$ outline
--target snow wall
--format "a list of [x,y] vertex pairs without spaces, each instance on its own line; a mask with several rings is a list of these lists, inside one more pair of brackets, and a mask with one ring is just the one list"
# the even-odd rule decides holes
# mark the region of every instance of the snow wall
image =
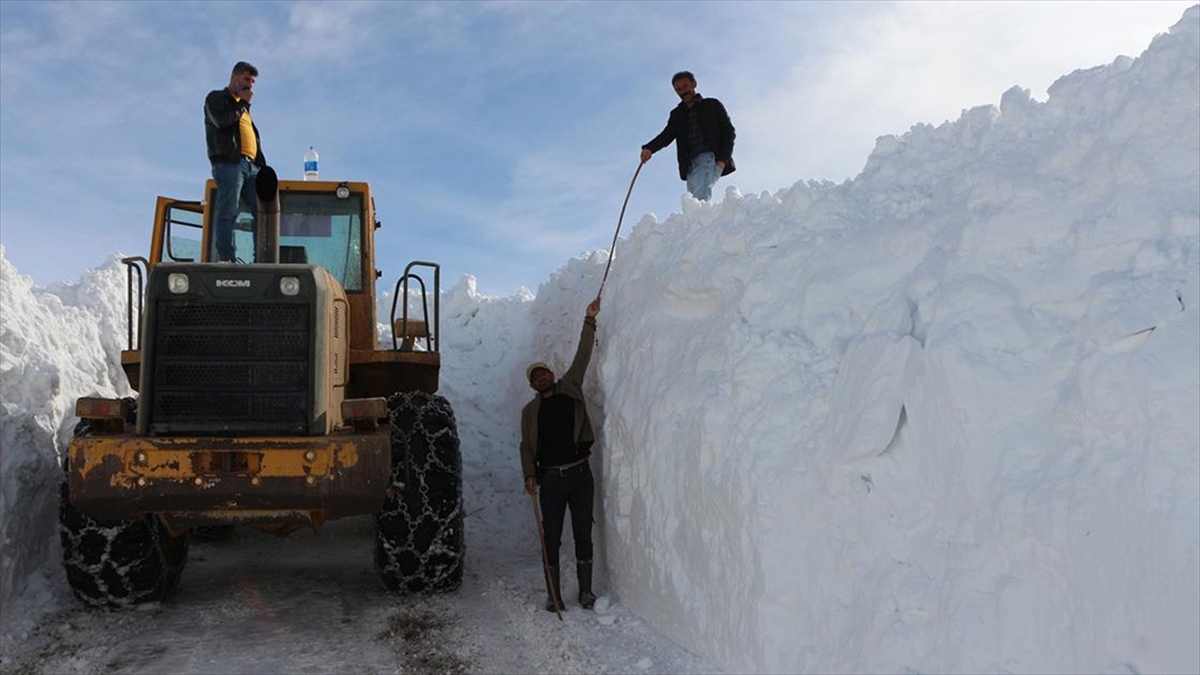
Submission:
[[[599,438],[593,463],[600,489],[597,536],[607,561],[600,585],[673,639],[736,672],[1200,672],[1200,162],[1200,8],[1193,8],[1140,57],[1074,73],[1055,82],[1045,103],[1014,87],[996,107],[971,108],[957,121],[880,139],[861,175],[845,184],[801,183],[775,193],[743,196],[730,187],[719,205],[682,200],[682,211],[661,223],[646,216],[617,247],[587,389]],[[128,394],[116,363],[125,334],[124,272],[115,260],[72,284],[36,289],[4,259],[0,248],[0,537],[0,604],[66,592],[55,555],[56,457],[69,437],[75,396]],[[466,278],[443,298],[444,386],[463,427],[467,510],[498,526],[528,519],[516,456],[517,414],[529,394],[522,370],[535,357],[564,368],[574,350],[584,306],[596,291],[607,257],[597,253],[570,261],[540,286],[537,297],[486,298]]]
[[76,399],[84,395],[123,396],[133,395],[120,366],[119,356],[127,337],[125,269],[114,255],[105,266],[85,273],[80,284],[34,288],[30,278],[18,275],[0,247],[0,607],[7,607],[0,615],[7,626],[21,614],[12,601],[22,595],[23,604],[37,608],[65,586],[65,576],[58,569],[58,492],[62,474],[58,460],[72,434]]
[[[741,196],[731,187],[716,206],[684,200],[682,212],[660,223],[645,218],[618,247],[601,317],[593,401],[602,429],[603,516],[610,581],[621,601],[681,643],[737,672],[1197,672],[1200,668],[1200,80],[1200,9],[1193,8],[1141,56],[1061,77],[1043,104],[1015,87],[995,106],[967,109],[957,121],[880,139],[861,176],[842,185],[801,183],[772,194]],[[599,260],[571,264],[539,289],[535,311],[572,309],[571,321],[557,321],[557,364],[569,360],[577,319],[602,270]],[[596,271],[565,290],[582,266]]]

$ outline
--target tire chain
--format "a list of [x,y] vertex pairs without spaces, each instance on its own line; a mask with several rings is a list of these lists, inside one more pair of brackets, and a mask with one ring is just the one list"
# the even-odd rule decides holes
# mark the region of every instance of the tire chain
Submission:
[[462,492],[462,465],[459,440],[453,411],[445,397],[417,391],[396,393],[387,399],[391,424],[392,460],[391,485],[383,508],[376,517],[377,527],[375,558],[376,568],[385,587],[398,592],[445,592],[457,589],[462,581],[464,550]]
[[[66,576],[74,594],[92,606],[126,608],[145,602],[161,600],[177,585],[188,556],[187,535],[171,537],[159,519],[153,516],[119,519],[97,519],[83,514],[70,503],[68,480],[68,461],[63,459],[64,479],[60,488],[59,530]],[[75,427],[75,436],[91,435],[92,427],[82,419]],[[127,398],[131,405],[127,424],[136,420],[136,399]]]

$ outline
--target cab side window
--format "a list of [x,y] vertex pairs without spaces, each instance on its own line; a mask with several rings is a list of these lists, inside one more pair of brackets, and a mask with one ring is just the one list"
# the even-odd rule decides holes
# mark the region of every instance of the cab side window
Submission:
[[164,260],[175,262],[194,262],[200,259],[202,235],[202,213],[197,211],[195,205],[188,207],[171,205],[166,210]]

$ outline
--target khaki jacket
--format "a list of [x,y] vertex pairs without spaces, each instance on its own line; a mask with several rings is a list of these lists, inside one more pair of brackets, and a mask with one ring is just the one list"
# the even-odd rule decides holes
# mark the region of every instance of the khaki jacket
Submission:
[[[582,459],[590,454],[590,448],[594,441],[594,435],[582,390],[584,377],[589,364],[595,340],[596,322],[595,317],[585,317],[577,351],[570,367],[555,385],[555,393],[567,395],[575,401],[574,421],[577,458]],[[536,455],[538,444],[538,414],[540,409],[541,395],[535,393],[534,399],[524,406],[521,415],[521,430],[520,453],[524,478],[535,478],[537,474]]]

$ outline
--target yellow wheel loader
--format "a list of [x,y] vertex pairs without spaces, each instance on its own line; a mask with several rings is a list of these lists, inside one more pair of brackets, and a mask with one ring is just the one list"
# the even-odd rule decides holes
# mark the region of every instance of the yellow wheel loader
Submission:
[[[256,213],[240,211],[232,228],[238,263],[218,263],[214,226],[216,185],[209,179],[202,202],[158,198],[149,256],[126,259],[128,342],[120,361],[137,399],[81,398],[77,403],[78,424],[65,459],[60,505],[60,531],[66,575],[75,595],[94,606],[122,607],[162,599],[178,582],[186,562],[189,534],[241,524],[282,534],[347,516],[372,515],[376,523],[375,566],[385,587],[399,592],[442,592],[461,584],[464,547],[460,448],[453,411],[438,391],[440,267],[425,261],[410,262],[396,282],[390,319],[392,344],[379,345],[376,311],[375,209],[369,185],[361,182],[280,181],[268,166],[258,176]],[[433,273],[432,294],[414,269]]]

